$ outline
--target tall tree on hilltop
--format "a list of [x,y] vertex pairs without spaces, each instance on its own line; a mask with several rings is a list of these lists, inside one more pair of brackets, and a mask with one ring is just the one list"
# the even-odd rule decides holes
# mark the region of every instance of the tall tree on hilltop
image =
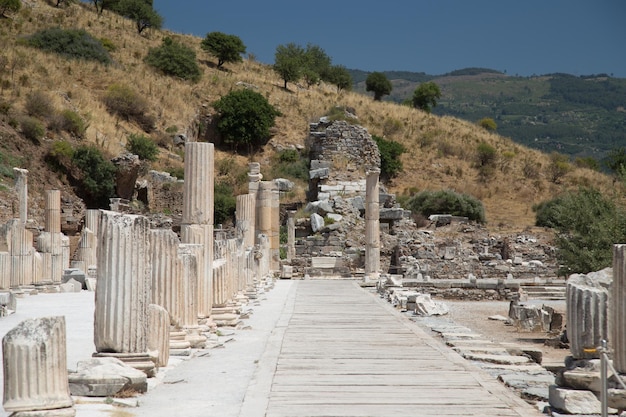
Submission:
[[275,57],[275,61],[273,68],[284,81],[284,88],[287,89],[287,82],[297,82],[302,76],[305,63],[305,50],[300,46],[293,43],[290,43],[285,45],[280,45],[276,48]]
[[441,96],[441,92],[439,86],[433,82],[426,82],[419,85],[414,91],[412,101],[413,107],[418,108],[428,113],[431,113],[431,108],[437,106],[437,101]]
[[336,66],[332,66],[330,69],[327,82],[328,81],[337,87],[337,92],[340,92],[342,90],[351,90],[353,84],[351,75],[345,66],[338,65]]
[[321,47],[313,44],[308,44],[304,52],[304,66],[303,75],[309,86],[316,84],[321,80],[328,80],[329,73],[331,66],[331,59]]
[[217,58],[218,60],[217,68],[221,68],[225,62],[238,62],[242,61],[241,53],[242,54],[246,52],[246,47],[240,38],[235,35],[231,35],[220,32],[212,32],[207,34],[201,43],[201,47]]
[[120,0],[115,3],[112,9],[115,12],[134,21],[138,32],[140,34],[147,28],[160,29],[164,20],[153,7],[152,0]]
[[382,96],[390,94],[393,88],[391,83],[383,73],[379,72],[373,72],[368,75],[366,82],[366,91],[374,93],[374,101],[381,101]]

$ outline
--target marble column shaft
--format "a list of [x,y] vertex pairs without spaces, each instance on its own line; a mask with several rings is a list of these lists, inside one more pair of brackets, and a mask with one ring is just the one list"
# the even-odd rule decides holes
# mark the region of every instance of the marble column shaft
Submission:
[[163,367],[167,366],[169,359],[169,346],[170,340],[169,336],[170,332],[170,321],[169,314],[166,309],[161,306],[154,304],[149,304],[149,327],[150,329],[148,343],[148,349],[151,353],[156,352],[156,363],[157,367]]
[[14,173],[15,177],[15,186],[18,197],[19,207],[19,219],[21,224],[26,224],[27,220],[28,204],[28,170],[19,168],[13,168]]
[[287,218],[287,260],[292,261],[295,257],[295,216],[296,212],[291,210],[287,212],[288,217]]
[[269,249],[269,268],[272,270],[278,270],[279,256],[279,230],[280,226],[279,209],[279,192],[276,183],[272,181],[260,181],[257,196],[257,234],[263,234],[268,237]]
[[626,248],[626,244],[618,244],[613,246],[613,279],[611,288],[610,317],[611,346],[613,351],[613,365],[618,373],[622,374],[626,374],[626,258],[625,254]]
[[263,177],[260,171],[260,163],[256,162],[248,163],[249,170],[248,174],[249,184],[249,194],[256,194],[259,188],[259,184]]
[[369,170],[366,175],[366,196],[365,219],[365,238],[366,242],[365,253],[365,275],[366,279],[370,278],[377,279],[380,273],[380,228],[379,221],[380,217],[379,198],[379,170]]
[[178,236],[171,229],[150,229],[150,247],[152,263],[151,276],[152,276],[151,291],[151,302],[164,308],[172,315],[180,301],[178,298],[179,292],[177,287],[181,272],[178,254],[180,243]]
[[61,316],[56,316],[25,320],[6,334],[3,339],[4,398],[3,405],[6,412],[37,411],[66,408],[74,406],[70,395],[68,378],[66,348],[66,333],[65,318]]
[[[175,287],[177,290],[177,304],[173,308],[174,314],[173,318],[176,322],[177,326],[183,328],[190,328],[197,327],[199,314],[198,297],[200,277],[207,277],[204,273],[204,263],[202,260],[204,256],[204,245],[194,244],[182,244],[179,246],[178,257],[179,273],[178,273]],[[205,305],[212,302],[211,298],[204,300]]]
[[610,277],[605,277],[601,271],[595,273],[571,275],[568,279],[566,289],[567,308],[566,313],[567,330],[571,353],[574,358],[581,359],[600,358],[599,353],[592,350],[601,345],[601,340],[608,338],[608,329],[609,295],[608,288],[610,284]]
[[147,341],[148,307],[151,295],[151,263],[149,247],[149,220],[142,216],[126,215],[110,211],[102,211],[99,228],[98,251],[97,282],[95,298],[94,333],[94,342],[98,353],[147,353]]
[[244,237],[244,243],[246,247],[253,247],[255,243],[256,213],[256,198],[254,194],[244,194],[236,196],[236,216],[237,222],[241,222],[245,224]]

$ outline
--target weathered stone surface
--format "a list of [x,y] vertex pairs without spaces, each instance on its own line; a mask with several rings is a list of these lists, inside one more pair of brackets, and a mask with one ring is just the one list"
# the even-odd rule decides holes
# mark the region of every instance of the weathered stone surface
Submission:
[[313,212],[310,216],[311,228],[314,233],[315,233],[323,229],[325,224],[324,222],[324,218],[318,214]]
[[626,374],[626,272],[626,244],[618,244],[613,246],[613,278],[611,286],[611,302],[609,314],[610,326],[610,336],[609,341],[613,351],[613,365],[618,374]]
[[72,407],[73,403],[69,392],[66,353],[66,330],[64,317],[60,316],[25,320],[5,335],[3,339],[4,395],[3,406],[6,411],[14,412],[46,410]]
[[[416,305],[415,309],[415,313],[419,315],[427,316],[438,315],[443,315],[448,314],[449,310],[445,303],[439,302],[432,300],[430,294],[420,294],[415,297],[414,301]],[[413,301],[410,298],[409,301]]]
[[69,387],[72,395],[80,396],[101,397],[106,397],[114,395],[123,389],[127,389],[141,393],[147,392],[147,378],[145,373],[128,365],[116,358],[107,357],[105,358],[93,358],[89,360],[78,362],[76,372],[68,373],[69,381]]
[[574,358],[598,358],[600,354],[593,349],[601,345],[601,340],[608,340],[609,289],[612,279],[612,271],[609,267],[600,271],[587,274],[575,274],[570,276],[567,282],[567,331],[570,344],[570,350]]
[[597,397],[592,392],[583,390],[577,390],[562,388],[552,384],[549,389],[549,402],[552,407],[570,414],[600,414],[601,410],[601,404]]
[[135,185],[138,177],[141,164],[139,156],[128,153],[116,157],[112,161],[116,167],[116,193],[118,197],[128,200],[132,199],[135,189]]

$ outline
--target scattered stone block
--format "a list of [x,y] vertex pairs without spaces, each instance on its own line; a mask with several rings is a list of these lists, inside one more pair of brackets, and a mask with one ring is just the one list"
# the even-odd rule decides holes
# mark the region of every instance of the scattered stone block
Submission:
[[325,225],[323,217],[316,213],[312,213],[310,217],[311,227],[313,232],[315,233],[323,229]]
[[[570,414],[601,414],[601,404],[598,398],[591,391],[569,389],[551,385],[549,388],[549,402],[552,407]],[[618,410],[611,410],[609,412],[614,413]]]
[[70,391],[72,395],[78,396],[99,397],[107,397],[112,396],[123,390],[129,390],[141,393],[146,393],[148,388],[147,381],[147,377],[145,373],[126,364],[117,358],[109,357],[102,357],[78,362],[77,371],[68,374]]
[[80,292],[82,289],[83,285],[79,282],[71,278],[71,279],[64,283],[59,286],[61,292]]

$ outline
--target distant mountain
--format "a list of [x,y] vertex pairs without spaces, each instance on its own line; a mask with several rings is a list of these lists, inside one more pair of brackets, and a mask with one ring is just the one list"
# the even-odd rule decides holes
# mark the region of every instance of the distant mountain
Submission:
[[[486,117],[493,118],[498,125],[497,132],[519,143],[547,152],[555,151],[577,157],[591,156],[601,161],[609,150],[619,147],[626,147],[626,79],[610,77],[606,74],[579,76],[560,73],[527,77],[511,76],[495,70],[480,68],[467,68],[440,75],[394,71],[383,72],[394,86],[392,93],[383,99],[400,103],[411,98],[413,92],[419,83],[430,81],[437,83],[442,91],[442,96],[432,113],[439,115],[448,115],[474,122]],[[368,72],[352,70],[355,91],[365,93],[365,82]]]

